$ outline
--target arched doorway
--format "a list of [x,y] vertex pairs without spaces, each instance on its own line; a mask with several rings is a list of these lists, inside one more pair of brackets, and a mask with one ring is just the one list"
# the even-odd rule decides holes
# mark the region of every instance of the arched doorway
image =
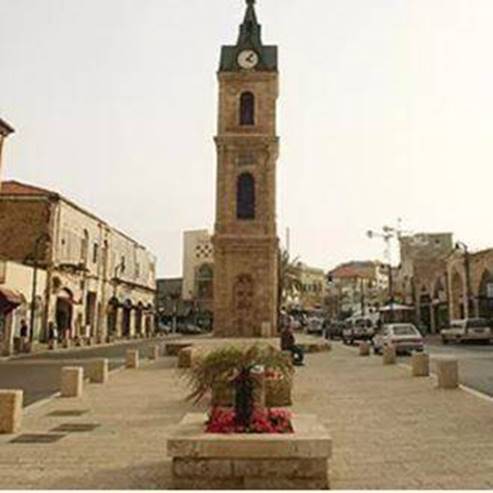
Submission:
[[234,303],[236,315],[236,326],[238,331],[241,336],[248,337],[254,336],[254,315],[253,311],[254,301],[254,283],[251,276],[243,274],[237,277],[234,287]]
[[432,307],[432,300],[430,295],[426,286],[422,286],[420,290],[419,301],[420,327],[427,333],[431,333],[432,323],[431,319],[432,313],[431,314]]
[[448,300],[447,293],[444,280],[440,277],[436,280],[433,291],[434,315],[436,330],[438,331],[449,326],[449,319]]
[[479,288],[478,292],[479,312],[479,317],[489,318],[493,318],[493,276],[487,268],[482,274]]
[[453,271],[451,287],[452,317],[454,319],[462,319],[465,317],[464,296],[465,291],[464,287],[464,283],[461,275],[457,271]]
[[119,307],[118,298],[114,297],[110,299],[108,304],[107,315],[107,336],[115,336],[117,332],[117,323],[118,305]]
[[68,289],[64,289],[60,291],[57,297],[56,304],[56,323],[59,333],[65,338],[70,338],[72,335],[73,309],[73,295]]
[[123,305],[122,328],[122,336],[125,337],[130,337],[131,321],[132,301],[127,299],[124,303]]
[[136,309],[135,316],[135,326],[136,334],[141,335],[143,334],[143,303],[139,302]]

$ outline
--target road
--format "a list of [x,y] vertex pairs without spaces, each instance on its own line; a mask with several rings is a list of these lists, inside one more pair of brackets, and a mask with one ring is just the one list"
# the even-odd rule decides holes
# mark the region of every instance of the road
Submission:
[[475,343],[443,345],[438,337],[426,339],[426,351],[432,356],[450,356],[459,359],[459,367],[460,383],[493,397],[493,344],[486,345]]
[[24,407],[48,397],[59,391],[60,379],[60,368],[64,366],[76,365],[86,367],[92,358],[108,358],[110,370],[123,366],[127,349],[139,349],[142,355],[146,355],[149,348],[157,340],[137,340],[133,342],[126,342],[113,345],[82,349],[76,348],[69,350],[38,354],[17,359],[13,359],[6,361],[0,361],[0,389],[24,389]]

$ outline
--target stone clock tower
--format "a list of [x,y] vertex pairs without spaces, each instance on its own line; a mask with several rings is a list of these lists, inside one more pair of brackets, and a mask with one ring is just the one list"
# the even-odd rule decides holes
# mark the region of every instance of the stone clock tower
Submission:
[[277,331],[278,270],[278,240],[276,230],[276,165],[279,141],[276,135],[276,104],[278,93],[277,47],[263,45],[254,6],[256,0],[247,0],[246,13],[236,45],[222,47],[219,73],[219,101],[218,134],[215,139],[217,150],[217,188],[215,233],[213,238],[214,256],[214,335],[220,337],[272,337]]

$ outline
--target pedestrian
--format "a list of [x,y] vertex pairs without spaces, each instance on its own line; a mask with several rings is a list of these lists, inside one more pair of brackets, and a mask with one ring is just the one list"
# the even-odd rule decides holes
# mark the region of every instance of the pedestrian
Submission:
[[54,349],[58,340],[58,331],[56,326],[54,322],[50,321],[48,324],[48,340],[50,349]]
[[28,352],[29,332],[29,328],[26,321],[22,318],[20,325],[20,327],[21,349],[20,347],[21,352]]
[[296,343],[294,334],[290,326],[288,325],[284,327],[281,333],[281,351],[290,351],[292,355],[292,361],[295,366],[304,366],[304,353],[301,347],[297,346]]

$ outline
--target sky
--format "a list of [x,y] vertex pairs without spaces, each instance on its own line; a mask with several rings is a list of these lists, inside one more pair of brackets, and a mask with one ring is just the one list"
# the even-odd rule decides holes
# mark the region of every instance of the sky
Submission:
[[[286,228],[290,228],[290,252],[310,265],[328,269],[346,260],[383,258],[383,241],[366,237],[366,231],[402,221],[403,229],[410,232],[450,232],[473,249],[493,246],[493,229],[489,225],[493,179],[493,65],[491,61],[493,1],[487,0],[257,0],[257,14],[263,26],[263,43],[279,45],[280,83],[278,122],[281,150],[278,166],[278,230],[282,245],[286,243]],[[214,227],[216,157],[213,139],[217,122],[217,79],[220,45],[235,43],[244,11],[244,0],[0,0],[0,116],[17,129],[5,146],[3,177],[57,190],[146,245],[158,258],[159,276],[181,276],[182,266],[182,231]]]

